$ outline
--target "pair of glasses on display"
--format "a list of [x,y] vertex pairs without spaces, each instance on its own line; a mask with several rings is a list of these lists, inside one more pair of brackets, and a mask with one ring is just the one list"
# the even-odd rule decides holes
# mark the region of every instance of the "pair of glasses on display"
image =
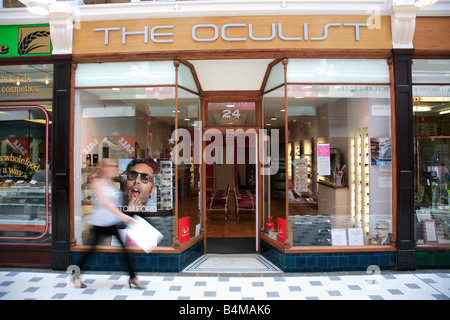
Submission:
[[128,171],[130,172],[126,172],[126,178],[131,181],[132,181],[136,180],[139,175],[140,177],[140,179],[142,183],[146,184],[149,182],[153,183],[153,179],[152,175],[143,173],[141,173],[134,171]]

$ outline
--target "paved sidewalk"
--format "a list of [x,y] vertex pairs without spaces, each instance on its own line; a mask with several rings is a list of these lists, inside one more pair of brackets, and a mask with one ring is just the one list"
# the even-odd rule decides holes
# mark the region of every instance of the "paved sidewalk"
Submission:
[[128,285],[128,276],[124,273],[85,273],[81,277],[87,288],[83,289],[74,288],[70,281],[71,277],[68,273],[45,270],[10,269],[0,269],[0,300],[145,300],[311,300],[450,300],[450,270],[403,272],[382,272],[378,275],[371,275],[363,273],[291,274],[287,273],[260,276],[244,274],[238,275],[210,275],[177,273],[171,274],[139,274],[140,281],[148,287],[144,290],[130,289]]

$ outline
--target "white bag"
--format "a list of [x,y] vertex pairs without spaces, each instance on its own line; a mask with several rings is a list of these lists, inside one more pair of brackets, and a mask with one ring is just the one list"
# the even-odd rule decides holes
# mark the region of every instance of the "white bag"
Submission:
[[134,221],[128,224],[126,229],[127,231],[127,236],[131,238],[137,245],[147,253],[148,253],[155,247],[156,247],[163,238],[163,235],[156,229],[144,219],[138,216],[133,216]]

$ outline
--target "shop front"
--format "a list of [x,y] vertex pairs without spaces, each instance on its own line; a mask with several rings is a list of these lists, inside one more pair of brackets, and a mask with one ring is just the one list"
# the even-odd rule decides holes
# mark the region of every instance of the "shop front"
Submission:
[[[95,179],[99,163],[105,158],[118,158],[120,172],[115,184],[123,193],[122,212],[143,217],[165,236],[150,254],[146,254],[121,232],[133,252],[137,268],[142,271],[179,271],[206,253],[260,253],[286,272],[364,270],[373,265],[383,269],[408,268],[410,252],[408,228],[398,222],[410,215],[403,205],[409,196],[399,184],[399,159],[407,155],[397,153],[400,116],[402,98],[395,95],[397,85],[394,76],[403,77],[400,59],[402,52],[392,51],[390,16],[380,16],[376,28],[370,24],[367,16],[246,16],[137,20],[85,21],[74,32],[73,58],[74,64],[72,177],[73,205],[70,209],[71,262],[76,264],[81,254],[88,249],[92,234],[88,223],[93,197],[90,183]],[[120,249],[112,239],[105,239],[88,268],[95,270],[120,269]]]
[[53,86],[54,72],[53,63],[49,57],[51,53],[51,44],[48,25],[1,26],[2,40],[2,57],[0,59],[0,180],[0,266],[19,266],[50,267],[52,250],[51,223],[51,181],[50,177],[53,94]]

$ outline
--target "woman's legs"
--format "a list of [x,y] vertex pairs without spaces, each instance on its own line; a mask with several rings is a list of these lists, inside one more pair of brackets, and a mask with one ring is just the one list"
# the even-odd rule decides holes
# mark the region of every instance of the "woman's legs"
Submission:
[[85,254],[79,264],[80,270],[82,270],[87,260],[94,251],[101,237],[106,236],[113,236],[117,238],[123,249],[126,262],[129,274],[131,279],[135,279],[136,277],[131,261],[131,259],[125,244],[122,240],[120,236],[118,231],[117,226],[110,226],[106,227],[94,226],[95,236],[94,243],[90,251]]
[[82,271],[85,264],[88,259],[95,250],[96,247],[99,241],[101,234],[100,230],[97,228],[101,228],[100,227],[94,226],[94,241],[89,251],[85,253],[80,262],[78,265],[80,269],[80,273]]
[[113,226],[111,230],[111,235],[115,236],[121,245],[123,249],[126,262],[128,270],[130,277],[130,279],[134,279],[136,276],[132,265],[130,256],[126,248],[126,246],[119,234],[118,230],[116,226]]

